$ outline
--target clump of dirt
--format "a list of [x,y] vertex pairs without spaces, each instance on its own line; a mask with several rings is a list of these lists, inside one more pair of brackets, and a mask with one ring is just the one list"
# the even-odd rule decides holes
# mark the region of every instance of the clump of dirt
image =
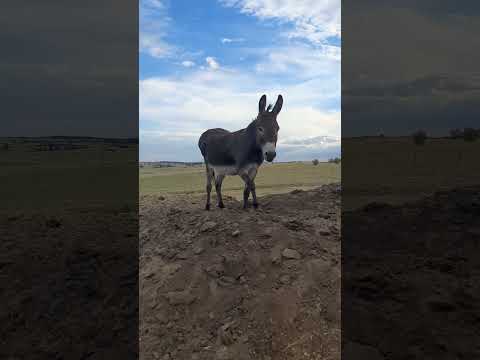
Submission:
[[259,199],[260,209],[242,210],[242,203],[232,198],[224,198],[226,209],[203,210],[204,196],[165,196],[161,201],[156,197],[142,197],[140,204],[140,359],[237,359],[340,359],[340,185],[332,184],[308,191],[297,191],[287,194],[265,196]]

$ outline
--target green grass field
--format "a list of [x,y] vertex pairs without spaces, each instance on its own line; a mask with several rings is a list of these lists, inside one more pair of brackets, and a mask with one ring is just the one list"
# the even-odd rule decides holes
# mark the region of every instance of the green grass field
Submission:
[[342,140],[342,151],[343,171],[342,192],[343,196],[342,205],[343,209],[353,209],[372,201],[379,201],[395,204],[414,200],[431,194],[436,191],[480,184],[480,162],[477,157],[480,152],[480,141],[472,142],[466,142],[462,139],[427,139],[425,145],[418,146],[414,144],[411,137],[400,137],[398,138],[354,138]]
[[0,151],[0,181],[2,185],[0,189],[0,197],[3,210],[16,209],[27,209],[42,211],[48,209],[62,210],[72,208],[110,207],[115,208],[128,206],[135,209],[137,198],[131,190],[138,188],[137,161],[137,145],[131,145],[125,149],[114,149],[110,144],[96,143],[88,143],[86,149],[67,151],[35,151],[31,149],[36,143],[28,143],[20,140],[14,141],[8,139],[10,146],[9,151]]
[[[265,164],[260,167],[256,180],[257,196],[275,193],[282,193],[297,189],[307,189],[334,182],[339,182],[341,177],[341,165],[329,163],[321,163],[315,166],[310,162],[303,163],[283,163]],[[145,195],[174,193],[178,194],[193,193],[205,193],[206,178],[204,166],[195,166],[193,167],[178,167],[166,168],[144,167],[140,169],[140,194]],[[222,189],[222,193],[238,198],[242,197],[244,184],[239,176],[230,176],[225,178]]]
[[[130,190],[139,188],[140,195],[171,194],[205,194],[205,170],[203,166],[187,167],[159,168],[147,166],[139,169],[137,161],[138,151],[137,145],[119,149],[108,143],[89,143],[87,149],[70,151],[33,151],[29,143],[19,140],[11,143],[9,151],[0,151],[0,175],[2,208],[6,210],[22,207],[36,209],[105,206],[115,207],[136,206],[136,193]],[[332,182],[342,182],[342,206],[346,209],[352,209],[372,201],[396,203],[419,198],[438,190],[444,190],[456,187],[480,184],[480,162],[477,157],[480,152],[480,141],[468,143],[462,140],[430,139],[422,146],[415,146],[410,137],[400,138],[370,138],[342,140],[342,165],[322,163],[316,166],[310,162],[265,164],[260,168],[256,181],[258,196],[274,193],[282,193],[297,189],[308,189]],[[225,178],[223,189],[224,194],[241,199],[244,185],[241,179],[237,176]]]

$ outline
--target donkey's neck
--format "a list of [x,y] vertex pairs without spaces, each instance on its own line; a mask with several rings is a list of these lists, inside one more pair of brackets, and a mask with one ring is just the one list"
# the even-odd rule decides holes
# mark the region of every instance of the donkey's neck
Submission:
[[247,164],[251,164],[255,163],[259,165],[264,161],[261,148],[256,141],[256,124],[254,119],[247,127],[243,133],[244,139],[242,146],[243,150],[242,152],[244,155],[241,160],[239,165],[242,166]]
[[245,130],[244,134],[246,139],[246,144],[249,149],[253,149],[257,148],[256,139],[256,119],[249,124]]

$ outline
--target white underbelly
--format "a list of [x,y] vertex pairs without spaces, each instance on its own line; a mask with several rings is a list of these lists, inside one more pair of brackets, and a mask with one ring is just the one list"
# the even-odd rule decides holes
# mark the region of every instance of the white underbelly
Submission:
[[210,166],[213,170],[215,174],[215,176],[237,175],[238,173],[238,168],[234,166]]
[[210,166],[213,170],[215,174],[215,176],[227,176],[240,175],[240,176],[245,174],[251,176],[254,174],[256,175],[256,172],[258,168],[258,164],[247,164],[247,165],[241,168],[240,169],[235,166],[214,166],[210,165]]

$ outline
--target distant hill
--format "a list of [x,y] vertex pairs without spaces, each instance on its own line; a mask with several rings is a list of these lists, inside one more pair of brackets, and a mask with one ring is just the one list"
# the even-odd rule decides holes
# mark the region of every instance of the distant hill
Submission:
[[196,166],[201,165],[204,163],[202,162],[188,162],[168,161],[159,161],[149,162],[139,161],[139,166],[165,167],[177,167]]
[[[199,166],[205,164],[202,162],[190,162],[168,161],[149,161],[151,162],[143,161],[139,161],[139,166],[142,167],[149,167],[147,166],[156,167],[182,167],[195,166]],[[301,160],[297,161],[286,161],[274,162],[277,163],[310,163],[311,161],[312,160],[299,161]],[[268,166],[272,164],[265,163]]]

